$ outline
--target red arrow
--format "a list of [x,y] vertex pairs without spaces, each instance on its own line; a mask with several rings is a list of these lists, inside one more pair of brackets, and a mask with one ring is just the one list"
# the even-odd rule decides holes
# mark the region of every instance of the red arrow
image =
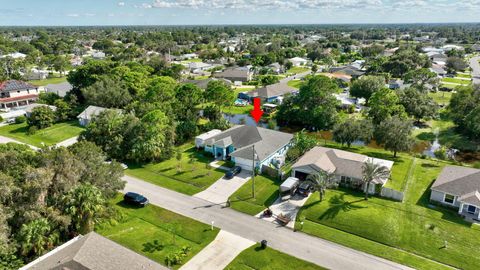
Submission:
[[254,108],[250,113],[254,120],[258,123],[262,116],[264,112],[261,110],[260,105],[260,98],[255,98],[253,99],[254,103]]

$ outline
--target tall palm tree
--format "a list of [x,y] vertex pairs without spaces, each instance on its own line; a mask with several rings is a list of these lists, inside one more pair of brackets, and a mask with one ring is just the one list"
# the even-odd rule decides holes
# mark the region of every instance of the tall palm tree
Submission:
[[331,173],[321,170],[323,171],[321,171],[317,173],[308,175],[306,179],[306,181],[307,181],[313,184],[313,187],[314,191],[318,191],[319,193],[319,201],[322,201],[324,196],[325,196],[325,192],[326,188],[330,187],[335,185],[335,177],[333,173]]
[[69,192],[63,197],[64,211],[72,217],[72,222],[78,232],[82,234],[85,234],[92,231],[94,226],[94,220],[103,209],[105,201],[103,196],[100,190],[91,184],[82,184]]
[[35,255],[39,255],[43,254],[45,250],[53,247],[58,241],[59,236],[57,232],[52,232],[50,227],[49,222],[46,218],[41,218],[32,221],[28,223],[22,225],[18,235],[18,239],[20,244],[21,253],[26,256],[32,253]]
[[386,167],[376,163],[374,163],[372,159],[369,159],[363,164],[362,169],[363,178],[362,180],[365,186],[364,188],[365,196],[365,200],[368,200],[368,189],[369,185],[373,180],[378,179],[384,179],[389,177],[390,175],[390,170]]

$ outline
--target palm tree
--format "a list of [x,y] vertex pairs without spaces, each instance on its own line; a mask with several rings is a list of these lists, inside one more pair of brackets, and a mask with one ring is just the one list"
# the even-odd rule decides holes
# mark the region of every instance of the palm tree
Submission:
[[58,241],[59,236],[57,232],[51,232],[51,228],[49,222],[46,218],[40,218],[27,223],[22,225],[18,235],[19,242],[22,255],[27,256],[32,253],[34,256],[43,254],[45,250],[53,247]]
[[364,188],[365,196],[365,200],[368,200],[368,189],[369,185],[373,180],[378,179],[383,179],[388,178],[390,174],[390,170],[386,167],[382,165],[375,163],[374,163],[372,159],[369,159],[363,164],[362,169],[363,178],[362,180],[365,186]]
[[94,221],[95,219],[103,209],[105,201],[101,192],[98,188],[90,184],[82,184],[69,192],[63,197],[64,206],[64,210],[72,219],[72,223],[80,234],[85,234],[92,231],[94,226]]
[[321,171],[317,173],[308,175],[306,179],[306,181],[311,182],[313,185],[313,190],[319,192],[319,201],[322,201],[324,196],[325,196],[325,192],[326,188],[330,187],[335,185],[335,177],[333,173],[331,173],[321,170],[323,171]]

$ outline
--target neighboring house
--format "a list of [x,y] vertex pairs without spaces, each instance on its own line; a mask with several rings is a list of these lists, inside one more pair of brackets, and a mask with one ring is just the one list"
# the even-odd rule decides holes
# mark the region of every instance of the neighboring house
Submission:
[[69,92],[73,89],[73,86],[68,82],[61,82],[63,83],[53,84],[49,84],[45,86],[46,93],[47,92],[49,92],[54,93],[63,98]]
[[81,235],[74,238],[28,264],[20,268],[20,270],[44,270],[48,269],[57,270],[126,270],[137,269],[166,270],[169,269],[157,263],[94,232],[92,232],[83,236]]
[[11,122],[15,121],[16,118],[21,116],[25,116],[26,112],[25,111],[20,109],[21,110],[11,110],[7,112],[3,113],[0,113],[0,116],[3,122],[11,123]]
[[[246,170],[252,170],[253,160],[253,146],[255,149],[255,168],[260,169],[264,166],[275,166],[278,160],[283,160],[287,151],[290,147],[293,136],[292,134],[277,131],[253,126],[241,125],[237,125],[216,135],[205,140],[203,145],[198,146],[203,147],[205,151],[213,154],[218,159],[225,159],[230,158],[236,165],[241,167]],[[202,137],[204,133],[196,138]]]
[[23,81],[13,80],[9,80],[0,83],[0,108],[9,108],[22,106],[27,105],[34,102],[38,99],[39,94],[45,90],[41,87],[38,87],[31,84]]
[[184,54],[179,57],[179,59],[183,60],[187,60],[194,59],[198,58],[198,55],[195,53],[192,53],[188,54]]
[[293,66],[303,66],[307,65],[308,61],[309,60],[299,57],[293,57],[295,58],[291,58],[287,60],[291,62]]
[[438,77],[444,77],[447,73],[447,72],[442,65],[434,64],[432,64],[432,68],[431,66],[430,71],[431,71],[437,74]]
[[456,166],[445,166],[442,171],[433,184],[431,190],[430,200],[444,205],[458,209],[458,213],[462,215],[471,217],[480,221],[480,170],[471,168]]
[[188,65],[188,69],[193,73],[201,73],[199,72],[205,71],[214,67],[213,65],[201,62],[189,62]]
[[33,103],[35,104],[30,104],[22,107],[21,109],[25,112],[25,116],[29,118],[34,108],[39,107],[47,107],[51,109],[51,110],[55,112],[57,109],[57,107],[55,106],[45,104]]
[[274,72],[274,73],[279,74],[283,73],[283,68],[279,63],[275,62],[276,63],[273,63],[269,65],[268,64],[268,68]]
[[205,146],[205,141],[221,133],[223,131],[216,129],[214,129],[202,134],[195,137],[195,145],[197,148],[201,148]]
[[296,92],[299,90],[290,86],[285,83],[277,83],[275,84],[269,85],[259,88],[250,91],[245,93],[241,93],[239,97],[246,99],[251,100],[256,97],[259,97],[262,101],[267,102],[272,102],[277,101],[278,97],[282,97],[286,94]]
[[357,68],[353,66],[343,66],[339,67],[334,67],[329,70],[330,73],[338,73],[346,75],[351,76],[351,78],[357,78],[365,74],[365,72],[360,70]]
[[4,58],[9,57],[15,59],[22,59],[26,58],[27,55],[22,53],[16,52],[14,53],[12,53],[5,55],[0,56],[0,58]]
[[480,52],[480,44],[475,44],[474,45],[473,44],[471,48],[473,51]]
[[26,73],[23,77],[27,80],[43,80],[47,78],[49,74],[49,72],[45,70],[40,70],[33,68],[31,70]]
[[233,82],[247,82],[251,80],[253,75],[253,74],[248,67],[238,67],[236,68],[228,68],[220,72],[218,72],[214,73],[214,77],[219,78],[223,78],[229,80]]
[[92,58],[97,59],[104,59],[106,57],[105,53],[100,51],[97,51],[92,53]]
[[105,108],[96,106],[89,105],[82,113],[80,113],[77,117],[81,126],[86,126],[89,124],[93,117],[98,115],[102,112],[109,109]]
[[399,89],[403,89],[407,87],[409,85],[405,84],[404,85],[404,81],[400,79],[391,79],[388,83],[389,90],[390,89],[394,90]]
[[202,80],[185,80],[184,83],[190,83],[195,85],[202,89],[206,89],[208,85],[209,82],[214,81],[221,81],[225,83],[227,85],[232,85],[232,82],[228,80],[224,79],[210,78]]
[[[322,171],[334,174],[337,182],[343,186],[365,190],[365,186],[362,180],[363,176],[363,166],[367,160],[383,166],[386,166],[390,171],[393,165],[393,161],[386,160],[368,157],[368,156],[341,150],[316,146],[302,156],[292,167],[292,176],[302,180],[305,180],[309,175],[318,173]],[[379,188],[383,187],[388,180],[388,178],[384,179],[374,179],[370,184],[368,190],[371,194],[375,193]]]
[[432,62],[446,62],[448,57],[448,56],[442,53],[440,53],[433,51],[435,52],[430,52],[426,53],[429,58]]

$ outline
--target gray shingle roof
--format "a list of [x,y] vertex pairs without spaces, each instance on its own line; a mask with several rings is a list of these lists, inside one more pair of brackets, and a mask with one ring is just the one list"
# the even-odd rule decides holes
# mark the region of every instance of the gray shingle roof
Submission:
[[206,144],[213,144],[217,145],[217,142],[222,141],[221,144],[225,144],[225,139],[231,140],[231,144],[237,149],[229,155],[236,157],[251,159],[253,155],[251,146],[255,144],[255,151],[259,160],[263,160],[272,154],[277,150],[290,142],[293,137],[292,134],[267,129],[254,126],[240,125],[231,128],[207,140]]
[[91,120],[94,116],[98,115],[102,112],[109,109],[106,108],[90,105],[81,113],[76,117],[79,118]]
[[143,269],[162,270],[169,269],[161,265],[120,245],[108,239],[93,232],[84,236],[80,236],[76,239],[61,246],[21,269],[28,269],[32,270],[36,269],[43,270],[49,269],[62,270],[124,270]]
[[68,82],[61,82],[63,83],[53,84],[49,84],[46,86],[45,87],[47,90],[47,92],[51,92],[55,93],[61,97],[64,97],[68,92],[72,90],[73,86]]
[[289,86],[285,83],[276,83],[278,84],[269,85],[256,89],[253,90],[247,93],[250,97],[254,97],[269,98],[273,97],[282,96],[288,93],[291,93],[298,90],[294,88]]
[[476,169],[458,166],[446,166],[442,171],[430,189],[458,196],[462,196],[476,191],[480,191],[480,170]]

